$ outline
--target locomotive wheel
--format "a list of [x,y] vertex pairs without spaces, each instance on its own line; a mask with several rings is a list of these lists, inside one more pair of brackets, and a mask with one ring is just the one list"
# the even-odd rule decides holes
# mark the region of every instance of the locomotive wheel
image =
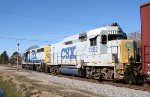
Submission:
[[22,68],[25,68],[25,64],[22,64]]
[[50,73],[55,74],[55,68],[52,66],[50,69]]
[[48,66],[44,64],[44,70],[42,70],[46,73],[48,73]]
[[36,71],[36,67],[37,66],[33,65],[33,70]]
[[125,76],[124,79],[126,83],[131,84],[136,84],[136,76],[132,70],[128,68],[127,68],[124,75]]
[[36,64],[35,70],[36,68],[36,71],[39,71],[39,68]]
[[50,69],[50,73],[55,74],[53,75],[61,74],[61,72],[60,72],[58,67],[56,66],[52,66]]
[[104,74],[100,74],[99,79],[100,82],[103,82],[104,79],[103,78]]
[[61,75],[61,71],[60,71],[58,66],[55,66],[56,70],[56,73],[57,75]]
[[86,77],[86,69],[84,68],[80,70],[80,76],[82,77]]
[[130,84],[134,84],[143,85],[144,80],[144,76],[142,75],[140,74],[142,73],[137,72],[140,70],[135,68],[134,68],[130,66],[129,65],[126,69],[126,70],[124,74],[124,79],[126,82],[126,83]]
[[93,71],[91,67],[87,67],[86,70],[86,77],[90,79],[93,79]]

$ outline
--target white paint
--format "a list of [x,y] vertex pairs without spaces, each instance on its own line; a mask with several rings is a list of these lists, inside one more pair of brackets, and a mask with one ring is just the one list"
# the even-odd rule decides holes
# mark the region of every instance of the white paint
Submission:
[[[121,40],[108,41],[107,44],[102,44],[101,41],[101,35],[105,35],[108,36],[108,34],[117,34],[117,33],[119,30],[117,26],[108,26],[104,27],[88,31],[87,32],[87,41],[81,42],[79,39],[79,34],[75,35],[65,38],[62,42],[56,43],[51,45],[51,63],[52,65],[63,64],[72,65],[76,65],[76,67],[81,67],[82,62],[86,63],[89,66],[114,66],[113,61],[112,54],[116,54],[118,53],[118,59],[120,59],[120,49],[118,46],[119,46],[120,42],[117,42]],[[66,58],[62,59],[61,56],[65,56],[66,52],[63,52],[62,54],[62,49],[67,48],[73,47],[74,45],[76,48],[73,53],[75,56],[76,54],[76,59],[72,59],[68,58],[68,59]],[[90,46],[90,39],[96,37],[97,37],[97,45],[95,46]],[[72,41],[72,44],[65,45],[65,41],[66,43],[68,41]],[[71,53],[71,51],[68,51],[69,56]],[[118,51],[117,50],[116,46],[117,47],[118,47]]]

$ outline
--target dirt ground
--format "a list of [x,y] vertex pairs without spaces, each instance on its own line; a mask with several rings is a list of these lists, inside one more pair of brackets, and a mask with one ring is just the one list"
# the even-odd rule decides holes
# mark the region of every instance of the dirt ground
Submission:
[[67,86],[62,85],[60,84],[52,83],[48,81],[41,79],[37,78],[30,73],[30,71],[22,70],[16,71],[16,69],[14,68],[9,68],[4,66],[0,66],[0,76],[4,81],[8,81],[14,84],[14,88],[15,86],[20,93],[25,97],[107,97],[103,95],[98,95],[85,91],[74,89]]

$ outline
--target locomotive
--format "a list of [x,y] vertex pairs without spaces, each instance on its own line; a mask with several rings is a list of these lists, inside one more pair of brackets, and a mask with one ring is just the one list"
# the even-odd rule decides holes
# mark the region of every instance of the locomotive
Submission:
[[44,46],[32,49],[27,50],[23,55],[22,66],[22,67],[27,69],[31,69],[31,68],[35,70],[40,71],[44,70],[46,67],[46,65],[45,64],[50,62],[50,52],[49,54],[50,50],[50,46],[49,45],[45,45],[47,46]]
[[107,80],[111,80],[115,81],[119,80],[123,80],[127,83],[132,84],[136,84],[145,82],[145,78],[150,85],[150,44],[149,46],[150,40],[148,35],[150,31],[150,24],[149,20],[150,12],[150,2],[145,4],[141,5],[140,9],[141,13],[141,23],[142,39],[142,43],[138,41],[132,40],[127,40],[127,36],[126,35],[117,23],[113,23],[112,25],[99,28],[95,29],[82,33],[68,37],[65,38],[61,41],[57,43],[29,50],[24,53],[24,55],[22,65],[23,68],[31,68],[35,70],[40,71],[49,72],[53,74],[66,74],[77,75],[83,77],[94,79],[98,79],[100,81]]
[[[97,79],[101,81],[104,80],[119,80],[124,79],[129,83],[135,83],[139,82],[143,80],[139,74],[138,70],[140,65],[140,53],[138,49],[140,49],[140,45],[138,48],[137,42],[133,40],[127,40],[127,36],[126,35],[117,23],[112,24],[112,25],[99,28],[95,29],[82,33],[68,37],[65,38],[60,42],[46,46],[34,49],[29,50],[24,53],[24,61],[22,64],[22,66],[27,68],[30,67],[35,70],[50,72],[54,74],[69,74],[76,75],[89,78]],[[130,72],[130,64],[134,65],[134,71]],[[134,73],[130,76],[127,76],[130,74],[128,73]],[[136,76],[134,72],[136,72],[138,76]],[[135,78],[132,77],[135,76]]]

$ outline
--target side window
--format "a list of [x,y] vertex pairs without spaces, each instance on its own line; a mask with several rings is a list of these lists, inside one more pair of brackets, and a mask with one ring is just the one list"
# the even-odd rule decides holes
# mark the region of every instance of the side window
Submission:
[[41,49],[37,49],[38,54],[40,52],[44,52],[44,48],[39,48]]
[[84,33],[79,34],[79,39],[81,42],[86,41],[87,41],[87,36],[86,32]]
[[97,37],[93,37],[95,38],[91,38],[90,41],[90,46],[96,46],[97,44]]
[[102,45],[103,44],[107,44],[107,36],[106,35],[102,35],[101,38]]
[[72,41],[69,41],[65,42],[65,45],[73,44],[73,42]]

